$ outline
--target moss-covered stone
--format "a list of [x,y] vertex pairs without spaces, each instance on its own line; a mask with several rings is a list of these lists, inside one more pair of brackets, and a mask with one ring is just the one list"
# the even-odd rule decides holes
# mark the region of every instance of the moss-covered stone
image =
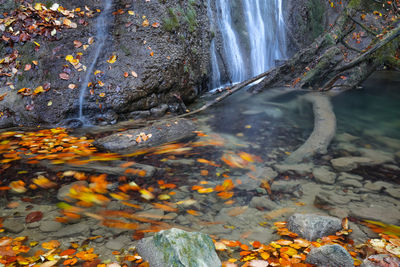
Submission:
[[221,266],[221,263],[216,254],[214,245],[210,237],[202,233],[192,232],[188,232],[174,228],[169,230],[159,232],[153,238],[141,240],[138,245],[138,250],[145,260],[149,261],[150,266],[161,267],[161,266],[182,267],[196,267]]

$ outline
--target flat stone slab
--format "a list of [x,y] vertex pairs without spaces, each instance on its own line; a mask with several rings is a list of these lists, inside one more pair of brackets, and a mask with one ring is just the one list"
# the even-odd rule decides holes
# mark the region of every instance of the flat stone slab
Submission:
[[350,171],[357,168],[360,165],[373,165],[375,161],[371,159],[366,157],[339,157],[341,158],[336,158],[331,160],[332,166],[337,170],[347,172],[345,171]]
[[379,221],[381,221],[385,223],[397,225],[400,221],[400,211],[397,209],[393,207],[380,205],[376,205],[368,207],[362,207],[354,205],[350,205],[350,215],[359,219]]
[[274,165],[274,167],[279,173],[283,173],[289,171],[293,171],[301,175],[304,175],[312,172],[312,164],[308,164],[302,163],[300,164],[278,164]]
[[[157,123],[147,127],[119,132],[96,140],[94,144],[98,147],[109,151],[121,153],[126,152],[131,152],[141,148],[156,146],[186,138],[195,136],[196,125],[191,120],[185,119],[177,119],[173,120]],[[146,141],[143,140],[138,142],[137,138],[143,133],[148,136],[151,135]]]

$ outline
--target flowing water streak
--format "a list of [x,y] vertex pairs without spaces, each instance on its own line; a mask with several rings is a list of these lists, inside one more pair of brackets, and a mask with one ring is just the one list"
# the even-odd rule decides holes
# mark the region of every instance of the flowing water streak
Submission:
[[246,18],[247,28],[250,44],[251,68],[252,76],[256,76],[266,70],[268,66],[267,49],[267,42],[263,17],[261,13],[263,11],[260,5],[260,1],[265,2],[261,0],[244,0],[244,13]]
[[230,77],[232,82],[238,82],[243,81],[246,77],[246,71],[244,67],[244,64],[237,34],[234,30],[231,15],[231,0],[217,0],[217,9],[219,29],[220,29],[222,36],[224,48],[226,56],[226,60],[231,77]]
[[[211,71],[212,75],[211,80],[211,88],[216,88],[220,85],[219,82],[221,79],[221,75],[219,69],[217,55],[215,40],[215,38],[214,37],[211,41],[210,53],[211,57]],[[208,6],[207,10],[208,16],[210,20],[210,23],[213,28],[215,21],[211,6],[211,0],[208,0]],[[214,27],[212,30],[215,31]]]
[[95,48],[93,59],[89,67],[86,71],[86,75],[85,76],[82,84],[81,84],[79,100],[79,115],[78,119],[82,122],[84,122],[83,107],[84,102],[85,98],[85,94],[88,87],[88,84],[90,80],[90,76],[92,75],[98,59],[101,53],[106,41],[108,32],[108,24],[109,13],[112,6],[112,0],[104,0],[104,9],[101,13],[97,19],[96,28],[96,36],[94,44]]
[[[286,40],[285,25],[282,4],[282,0],[216,0],[216,11],[214,15],[217,19],[222,41],[224,54],[222,55],[227,63],[225,66],[217,56],[216,43],[211,44],[212,81],[211,83],[212,89],[223,85],[227,79],[223,77],[221,69],[223,66],[227,68],[224,73],[228,72],[231,76],[231,80],[235,83],[259,74],[275,66],[275,61],[285,59],[286,57]],[[243,8],[243,28],[239,17],[239,22],[233,23],[233,19],[234,13],[233,6]],[[236,16],[241,13],[235,10]],[[242,32],[244,28],[246,32]]]

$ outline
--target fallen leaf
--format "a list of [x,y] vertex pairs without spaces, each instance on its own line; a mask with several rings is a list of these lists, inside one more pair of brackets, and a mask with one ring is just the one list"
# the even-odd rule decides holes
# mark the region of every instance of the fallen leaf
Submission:
[[63,72],[64,73],[60,73],[59,76],[60,78],[64,80],[68,80],[70,77],[68,74]]

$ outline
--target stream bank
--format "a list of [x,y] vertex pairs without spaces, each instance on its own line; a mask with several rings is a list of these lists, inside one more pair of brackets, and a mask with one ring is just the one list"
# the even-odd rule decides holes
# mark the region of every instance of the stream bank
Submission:
[[[209,60],[209,51],[211,35],[206,3],[191,1],[185,3],[175,0],[143,2],[120,1],[113,1],[109,36],[106,40],[95,67],[96,74],[92,74],[89,80],[93,86],[87,89],[83,111],[91,123],[114,123],[119,120],[135,119],[153,116],[157,117],[169,112],[184,111],[185,107],[184,103],[190,103],[203,91],[207,89],[207,83]],[[65,123],[66,119],[78,117],[79,103],[79,89],[85,75],[84,66],[90,66],[96,46],[96,21],[103,8],[103,1],[85,1],[86,9],[80,1],[58,1],[60,5],[72,11],[71,21],[77,24],[73,27],[58,29],[54,36],[46,37],[38,35],[30,42],[13,42],[14,49],[3,43],[0,58],[8,56],[13,50],[19,53],[15,65],[11,63],[2,67],[11,69],[15,66],[16,72],[9,77],[0,76],[0,95],[6,94],[0,104],[0,128],[19,125],[28,126]],[[32,92],[40,86],[44,87],[44,92],[25,96],[16,92],[22,88],[29,88]],[[78,59],[78,64],[74,65],[66,59],[69,54],[74,60]],[[115,63],[106,62],[115,55]],[[66,17],[60,14],[60,21]],[[33,40],[41,46],[36,47]],[[27,64],[31,66],[28,70]]]

